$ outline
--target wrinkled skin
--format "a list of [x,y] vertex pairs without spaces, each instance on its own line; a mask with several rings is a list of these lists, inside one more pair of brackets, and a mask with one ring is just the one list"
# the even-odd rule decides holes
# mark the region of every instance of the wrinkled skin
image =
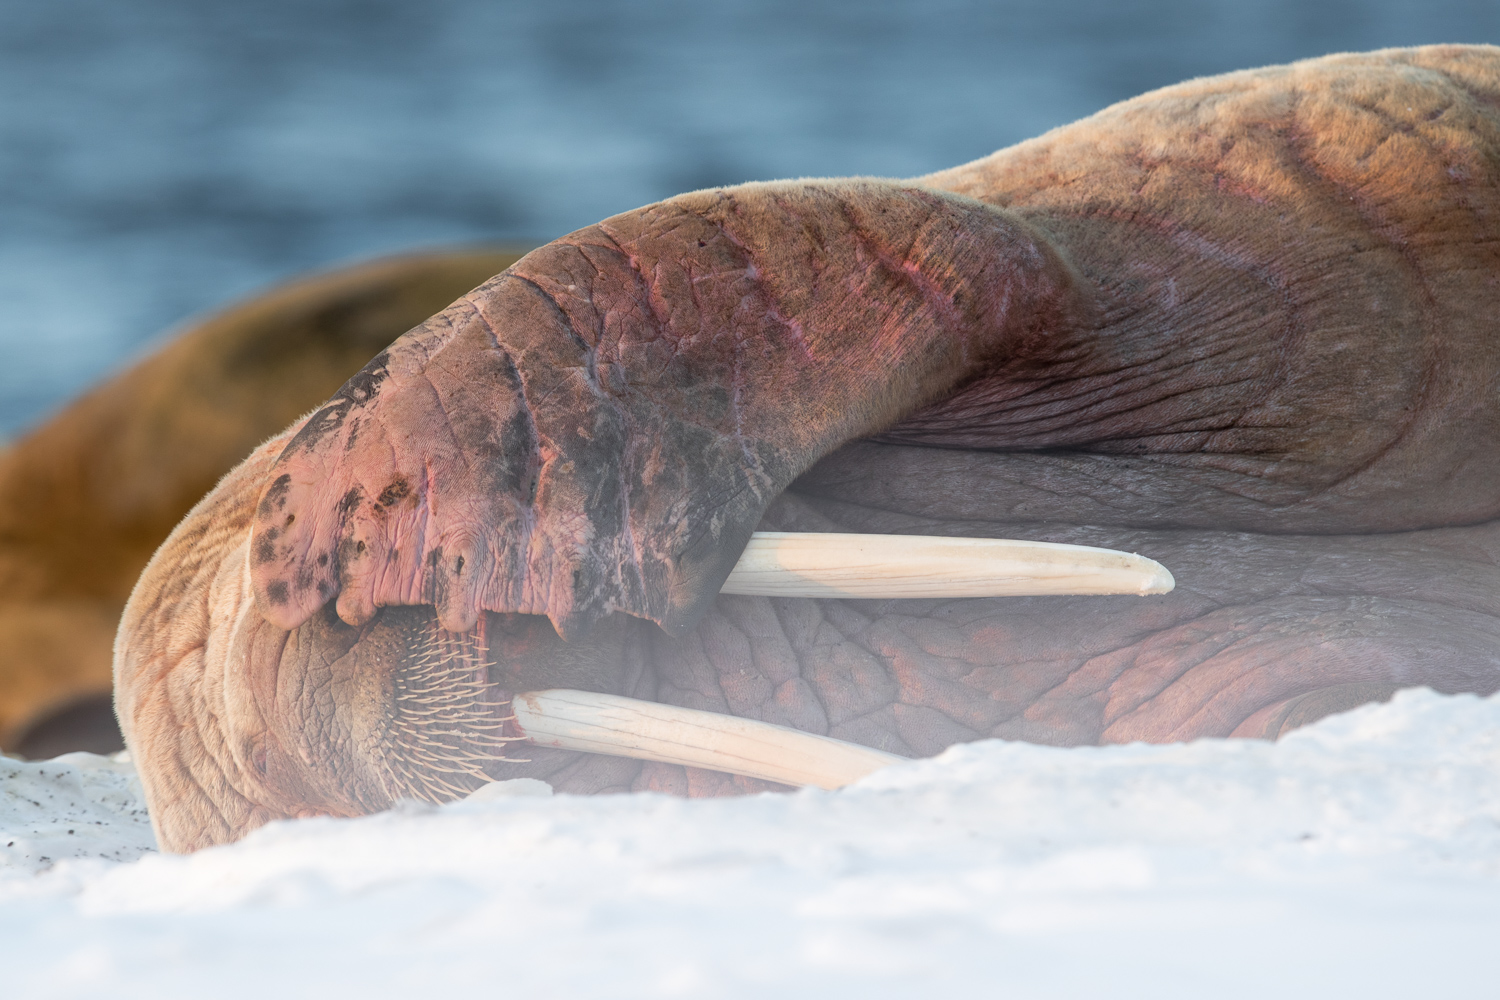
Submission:
[[[759,718],[915,756],[991,735],[1064,745],[1217,736],[1268,737],[1410,685],[1486,693],[1500,688],[1500,463],[1492,446],[1500,426],[1500,49],[1447,47],[1340,57],[1192,82],[1145,96],[981,161],[914,181],[793,182],[693,193],[616,217],[543,247],[393,344],[320,410],[259,450],[202,502],[156,555],[126,609],[116,659],[118,705],[164,844],[180,851],[226,840],[276,816],[367,813],[404,796],[449,799],[489,778],[536,775],[572,792],[650,788],[706,795],[765,786],[708,772],[500,743],[510,692],[576,686]],[[715,596],[755,528],[1028,537],[1141,551],[1173,570],[1178,590],[1162,597],[843,601]]]

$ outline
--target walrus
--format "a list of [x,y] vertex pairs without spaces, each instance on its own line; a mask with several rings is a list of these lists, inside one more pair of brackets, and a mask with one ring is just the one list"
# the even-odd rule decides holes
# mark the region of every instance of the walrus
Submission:
[[522,249],[496,247],[407,254],[340,268],[287,284],[194,322],[151,355],[79,399],[0,453],[0,749],[39,759],[72,750],[106,751],[120,748],[111,697],[112,644],[125,601],[152,553],[199,498],[258,445],[322,401],[391,340],[521,257]]
[[[1277,735],[1409,685],[1485,694],[1500,688],[1500,348],[1500,48],[1445,46],[1337,56],[1192,81],[1150,93],[975,162],[913,180],[797,180],[697,191],[615,216],[537,249],[392,343],[318,409],[260,447],[193,509],[151,560],[124,610],[114,658],[117,708],[163,847],[181,852],[231,840],[274,818],[370,813],[405,798],[448,801],[495,779],[532,776],[570,793],[647,789],[708,796],[771,786],[705,769],[517,743],[520,693],[563,688],[767,722],[909,758],[987,736],[1062,745]],[[1177,590],[1160,596],[841,600],[721,595],[720,589],[755,530],[1008,538],[1094,545],[1150,555],[1176,574]]]

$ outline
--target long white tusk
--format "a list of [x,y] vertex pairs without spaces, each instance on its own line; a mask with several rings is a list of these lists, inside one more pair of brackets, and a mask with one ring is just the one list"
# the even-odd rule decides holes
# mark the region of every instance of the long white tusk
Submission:
[[822,533],[756,532],[720,592],[727,594],[764,596],[879,599],[1053,595],[1162,594],[1176,586],[1172,575],[1162,564],[1135,554],[1094,547],[1032,541],[963,537]]
[[575,690],[557,689],[517,694],[512,702],[516,723],[533,744],[710,769],[797,786],[812,785],[826,789],[838,788],[905,758],[852,743],[753,720],[629,698]]

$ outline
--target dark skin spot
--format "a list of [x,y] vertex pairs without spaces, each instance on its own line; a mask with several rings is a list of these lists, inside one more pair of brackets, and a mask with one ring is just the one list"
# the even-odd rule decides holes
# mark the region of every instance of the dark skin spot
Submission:
[[327,436],[341,428],[353,404],[345,398],[335,396],[334,400],[316,412],[286,447],[285,454],[312,450]]
[[388,508],[406,497],[410,494],[410,484],[403,478],[394,481],[382,490],[376,501],[376,506]]
[[284,507],[289,490],[291,478],[289,474],[283,474],[274,480],[272,484],[263,497],[258,508],[258,515],[263,518],[269,518],[274,511]]
[[368,402],[377,395],[381,384],[389,375],[386,365],[389,359],[388,353],[384,351],[377,355],[359,372],[349,379],[338,395],[358,403]]
[[288,603],[289,593],[287,585],[284,581],[279,580],[270,584],[266,589],[266,595],[273,604],[282,605]]
[[344,494],[339,503],[338,508],[340,514],[346,516],[354,511],[362,501],[362,489],[358,486],[354,486]]
[[439,546],[430,551],[426,560],[429,570],[425,578],[422,595],[423,602],[438,606],[446,604],[448,593],[448,578],[444,573],[438,572],[444,559],[443,548]]

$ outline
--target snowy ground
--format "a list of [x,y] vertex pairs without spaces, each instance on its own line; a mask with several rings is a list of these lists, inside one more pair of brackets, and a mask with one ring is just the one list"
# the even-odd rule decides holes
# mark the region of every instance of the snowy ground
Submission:
[[1270,743],[1243,741],[1070,750],[994,742],[957,747],[935,760],[890,769],[846,790],[693,802],[658,796],[553,797],[536,781],[489,786],[475,800],[439,808],[413,807],[355,821],[314,820],[275,824],[234,845],[181,858],[153,853],[130,766],[80,754],[41,764],[0,760],[0,955],[5,997],[236,997],[492,995],[532,998],[950,996],[1061,997],[1465,996],[1490,994],[1500,931],[1500,701],[1413,691]]

